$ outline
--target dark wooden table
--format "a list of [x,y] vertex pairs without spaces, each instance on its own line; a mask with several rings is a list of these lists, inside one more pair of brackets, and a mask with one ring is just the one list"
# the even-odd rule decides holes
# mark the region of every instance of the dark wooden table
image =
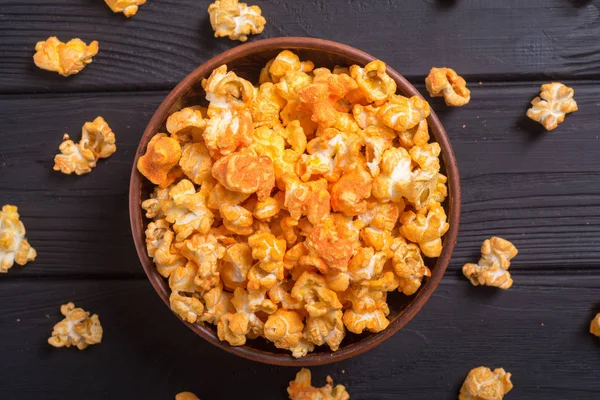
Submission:
[[[385,60],[424,92],[424,77],[432,66],[451,66],[467,79],[473,96],[470,105],[450,110],[437,101],[432,103],[451,137],[461,173],[464,202],[460,235],[451,266],[432,299],[407,327],[377,349],[345,362],[311,369],[319,385],[327,374],[347,386],[353,399],[455,399],[466,373],[475,366],[503,367],[512,373],[515,387],[507,399],[600,399],[600,340],[587,333],[590,319],[600,310],[600,127],[600,1],[554,0],[314,0],[308,1],[256,0],[269,22],[261,38],[281,36],[314,36],[350,44]],[[149,0],[132,20],[111,13],[101,0],[0,0],[0,204],[17,204],[38,257],[35,262],[0,277],[0,399],[172,399],[177,392],[190,389],[203,399],[282,399],[297,369],[268,366],[234,357],[204,342],[177,320],[160,301],[147,280],[136,257],[130,233],[127,208],[128,179],[137,142],[156,107],[176,83],[199,64],[239,43],[213,37],[206,11],[209,0]],[[64,176],[52,170],[52,159],[65,131],[78,138],[82,123],[102,114],[116,133],[118,151],[87,176]],[[513,241],[520,251],[511,268],[516,284],[508,291],[472,287],[460,272],[463,263],[476,261],[481,240],[495,234]],[[81,74],[67,79],[35,68],[32,59],[35,43],[52,35],[100,41],[100,54]],[[53,325],[60,319],[59,305],[69,300],[99,315],[106,332],[102,344],[83,351],[51,348],[46,342]],[[579,108],[552,134],[525,118],[526,109],[542,83],[559,79],[574,89]]]

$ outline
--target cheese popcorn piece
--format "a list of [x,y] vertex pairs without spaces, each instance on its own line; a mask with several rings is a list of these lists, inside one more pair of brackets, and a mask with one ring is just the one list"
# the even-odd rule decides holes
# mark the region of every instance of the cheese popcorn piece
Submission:
[[393,253],[392,262],[393,268],[398,280],[398,290],[407,295],[413,295],[421,286],[423,278],[431,276],[431,272],[428,267],[424,264],[419,247],[413,243],[408,243],[402,238],[397,238],[392,246]]
[[201,109],[194,107],[187,107],[170,115],[167,120],[166,124],[166,128],[170,135],[181,143],[194,142],[198,142],[201,138],[206,126],[206,122],[203,117]]
[[347,400],[351,398],[343,385],[337,385],[333,388],[333,380],[328,376],[326,380],[328,382],[324,387],[318,388],[313,387],[311,383],[311,375],[310,370],[303,368],[297,373],[295,380],[291,381],[287,390],[289,395],[290,400],[343,400]]
[[105,2],[111,9],[115,13],[123,13],[126,17],[130,18],[136,14],[140,5],[146,4],[146,0],[105,0]]
[[380,107],[377,114],[378,118],[387,126],[397,131],[404,131],[412,128],[418,125],[420,121],[428,117],[430,113],[430,106],[426,101],[417,96],[413,96],[409,98],[399,95],[392,95],[387,103]]
[[176,234],[171,231],[169,222],[164,219],[160,219],[148,224],[147,230],[145,231],[146,239],[146,243],[148,256],[153,258],[158,271],[162,276],[168,278],[177,267],[184,267],[185,260],[172,246]]
[[231,231],[239,235],[247,235],[251,234],[253,230],[252,227],[254,221],[252,213],[241,206],[237,205],[223,205],[219,211],[222,218],[224,226]]
[[[300,316],[296,311],[290,311],[282,309],[278,309],[275,313],[269,316],[264,326],[264,331],[266,339],[272,341],[275,345],[278,348],[290,350],[294,352],[302,338],[304,325]],[[303,353],[301,349],[299,353]]]
[[425,80],[426,87],[431,97],[443,97],[447,106],[454,106],[458,107],[466,105],[470,100],[470,91],[467,89],[465,80],[461,77],[451,68],[437,68],[433,67],[430,71]]
[[226,341],[233,346],[243,346],[246,342],[246,335],[249,330],[249,319],[247,315],[243,313],[227,313],[222,316],[217,326],[217,335],[221,341]]
[[190,323],[195,323],[197,319],[201,316],[204,310],[204,306],[200,300],[194,297],[188,297],[175,293],[171,293],[169,301],[170,301],[170,306],[173,312],[175,313],[183,320]]
[[91,345],[97,344],[101,342],[103,334],[103,330],[97,314],[90,315],[90,313],[85,311],[81,308],[76,308],[72,301],[61,306],[60,310],[65,318],[54,326],[51,337],[48,339],[48,343],[55,347],[67,347],[76,346],[80,351]]
[[327,182],[324,178],[315,181],[301,182],[294,173],[284,175],[285,189],[284,207],[289,211],[291,218],[297,221],[305,214],[311,223],[316,223],[320,221],[330,213],[330,202],[331,196],[327,189]]
[[412,164],[412,160],[409,153],[403,148],[397,148],[393,147],[383,152],[380,168],[380,173],[373,181],[372,192],[373,196],[381,201],[385,202],[389,201],[398,202],[402,201],[404,195],[408,195],[413,181]]
[[258,6],[249,6],[245,3],[239,3],[238,0],[217,0],[209,6],[208,11],[210,18],[210,22],[215,33],[215,38],[227,36],[232,40],[238,40],[244,43],[250,34],[258,34],[262,32],[266,23],[266,19],[261,15],[262,11]]
[[177,241],[183,241],[193,233],[198,232],[204,234],[208,232],[214,221],[214,216],[207,206],[207,198],[208,194],[206,188],[196,191],[193,183],[186,179],[183,179],[169,190],[169,196],[173,201],[173,207],[166,212],[166,220],[173,224],[173,228],[176,234]]
[[365,329],[374,332],[379,332],[385,329],[389,324],[387,317],[389,310],[386,300],[386,292],[371,290],[365,287],[352,287],[342,294],[344,300],[351,303],[352,307],[344,311],[343,320],[344,324],[349,331],[358,334],[362,333]]
[[204,294],[203,297],[205,308],[203,313],[200,319],[205,322],[216,324],[218,323],[223,315],[227,313],[232,313],[236,311],[231,302],[232,298],[232,294],[224,291],[222,285],[218,285]]
[[252,256],[252,248],[246,243],[236,243],[227,248],[223,257],[223,264],[221,268],[221,278],[225,286],[230,289],[241,287],[246,283],[248,272],[254,262]]
[[446,215],[442,206],[438,203],[435,203],[426,208],[419,210],[418,213],[411,211],[404,212],[400,217],[400,221],[402,225],[400,232],[405,238],[412,242],[418,243],[421,250],[426,257],[437,257],[441,254],[442,248],[441,238],[449,228],[449,224],[446,221]]
[[228,71],[226,65],[222,65],[213,71],[209,77],[201,81],[202,88],[206,91],[206,100],[210,103],[206,114],[211,118],[227,110],[234,111],[243,110],[249,106],[254,98],[255,94],[255,89],[249,81],[240,77],[234,71]]
[[174,168],[178,165],[182,152],[179,142],[163,133],[158,133],[148,142],[146,153],[138,159],[137,165],[138,171],[153,183],[162,188],[170,186],[178,177],[180,173]]
[[518,251],[512,243],[499,237],[493,237],[484,241],[481,247],[481,257],[478,264],[465,264],[463,267],[463,273],[471,282],[475,286],[481,285],[494,286],[503,289],[509,289],[512,285],[513,281],[508,270],[510,266],[510,260],[518,254]]
[[531,119],[538,122],[543,125],[545,129],[549,131],[557,128],[559,124],[563,122],[566,114],[574,112],[578,110],[577,104],[573,98],[574,90],[557,81],[552,83],[541,85],[541,91],[540,96],[533,99],[531,103],[532,107],[527,112],[527,116]]
[[498,368],[493,371],[486,367],[481,366],[471,370],[467,376],[460,390],[459,400],[502,400],[507,393],[514,387],[510,379],[512,375],[501,368]]
[[82,128],[82,134],[80,142],[76,144],[71,140],[67,134],[64,135],[63,141],[59,147],[61,154],[57,154],[54,159],[55,163],[53,169],[61,172],[65,174],[70,174],[74,172],[79,175],[91,172],[100,158],[106,158],[112,155],[116,150],[115,140],[115,135],[106,122],[102,117],[98,117],[92,122],[86,122]]
[[598,313],[595,318],[591,321],[590,326],[590,333],[596,336],[600,337],[600,313]]
[[190,392],[180,392],[175,396],[175,400],[199,400],[199,398],[194,394]]
[[368,103],[374,103],[376,106],[381,105],[391,96],[396,92],[396,82],[386,73],[386,64],[379,60],[376,60],[369,63],[363,68],[357,65],[351,66],[349,70],[351,77],[357,82],[361,95],[365,98]]
[[332,187],[331,192],[331,205],[334,211],[341,212],[347,216],[356,216],[367,211],[367,199],[371,196],[372,180],[370,173],[364,168],[358,168],[351,172],[342,176]]
[[221,158],[213,165],[212,172],[213,177],[219,181],[226,189],[237,192],[248,194],[256,193],[258,200],[261,201],[269,197],[272,190],[275,184],[274,170],[272,160],[266,156],[257,156],[247,152],[237,152]]
[[98,53],[98,41],[93,41],[88,45],[78,38],[73,39],[66,43],[61,42],[57,37],[53,36],[44,41],[38,42],[35,47],[36,52],[33,57],[36,66],[45,70],[56,72],[65,77],[79,73],[84,67],[92,62],[92,58]]
[[263,231],[256,233],[248,238],[248,243],[252,250],[252,257],[259,262],[251,268],[248,274],[248,288],[255,290],[263,288],[268,289],[272,288],[278,281],[283,279],[284,271],[284,265],[283,261],[286,248],[286,241],[282,239],[277,239],[273,234]]
[[314,68],[314,64],[310,61],[301,62],[299,56],[288,50],[284,50],[278,54],[275,58],[269,61],[261,71],[261,75],[259,82],[261,85],[266,82],[278,83],[290,71],[311,72]]
[[280,123],[279,115],[286,103],[284,99],[278,95],[272,82],[268,82],[261,85],[256,96],[250,105],[250,109],[253,122],[255,128],[262,126],[266,126],[272,128]]
[[18,213],[18,207],[8,204],[3,206],[0,212],[0,273],[7,273],[9,269],[13,266],[15,262],[19,265],[24,266],[27,262],[35,260],[37,254],[35,249],[31,247],[28,241],[25,237],[26,231]]
[[200,143],[188,143],[183,146],[179,165],[184,174],[194,183],[198,185],[201,185],[212,179],[211,170],[213,165],[213,161],[208,150],[204,144],[199,142]]
[[346,237],[343,226],[334,218],[330,216],[324,218],[318,223],[313,228],[306,240],[305,244],[311,255],[316,258],[317,262],[315,265],[321,272],[326,273],[330,268],[342,270],[345,270],[354,250],[354,242]]

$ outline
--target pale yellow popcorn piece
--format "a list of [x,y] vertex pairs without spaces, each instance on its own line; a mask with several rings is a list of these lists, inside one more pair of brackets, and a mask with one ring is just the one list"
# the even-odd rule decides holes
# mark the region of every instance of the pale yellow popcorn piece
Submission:
[[492,237],[484,241],[481,247],[481,257],[478,264],[465,264],[462,269],[463,273],[471,282],[475,286],[481,285],[494,286],[503,289],[509,289],[512,285],[513,281],[508,270],[510,266],[510,260],[518,254],[518,251],[512,243],[499,237]]
[[211,24],[215,33],[215,37],[222,37],[227,36],[232,40],[238,40],[245,42],[250,34],[258,34],[262,32],[266,23],[266,19],[261,15],[262,11],[258,6],[249,6],[245,3],[239,3],[238,0],[216,0],[208,9]]
[[173,293],[177,293],[181,292],[190,294],[196,292],[195,279],[198,274],[198,266],[194,261],[189,261],[183,266],[179,266],[173,270],[169,277],[169,287]]
[[224,291],[222,285],[218,285],[203,295],[205,310],[200,319],[203,321],[214,324],[218,323],[223,315],[232,312],[236,312],[231,302],[233,295],[230,293]]
[[183,296],[179,294],[175,293],[171,293],[170,298],[170,306],[173,312],[177,314],[181,319],[190,323],[195,323],[198,318],[202,315],[204,310],[204,306],[200,300],[194,297]]
[[480,366],[471,370],[467,376],[460,390],[459,400],[502,400],[507,393],[514,387],[510,380],[511,374],[500,368],[495,369],[493,372],[487,367]]
[[8,204],[3,206],[0,212],[0,273],[5,273],[16,263],[22,266],[35,259],[37,255],[36,251],[29,243],[25,237],[26,231],[18,213],[18,207]]
[[259,262],[251,268],[248,273],[248,289],[257,290],[262,288],[269,289],[273,287],[277,281],[283,279],[284,271],[284,265],[283,261],[286,249],[286,241],[283,239],[279,239],[269,232],[262,231],[254,234],[248,238],[248,243],[252,250],[252,257]]
[[76,346],[80,351],[91,345],[100,343],[102,339],[103,330],[97,315],[93,314],[90,318],[90,313],[85,311],[81,308],[76,308],[72,302],[62,305],[60,309],[65,318],[54,326],[51,337],[48,339],[48,343],[55,347],[67,347]]
[[527,116],[531,119],[536,121],[543,125],[545,129],[549,131],[557,128],[559,124],[563,122],[567,113],[576,112],[578,108],[577,104],[573,98],[574,90],[558,82],[541,85],[541,91],[540,96],[533,99],[531,103],[532,107],[527,112]]
[[78,175],[89,173],[96,165],[97,161],[101,158],[106,158],[112,155],[116,150],[115,139],[115,135],[104,119],[98,116],[93,122],[86,122],[83,126],[81,140],[76,144],[71,140],[67,134],[64,135],[63,141],[59,147],[61,154],[57,154],[54,159],[55,163],[53,169],[61,172],[65,174],[70,174],[74,172]]
[[590,326],[590,333],[591,333],[596,336],[600,337],[600,313],[598,313],[595,318],[591,321]]
[[369,63],[363,68],[357,65],[351,66],[349,70],[351,77],[357,82],[359,90],[368,103],[374,103],[375,106],[382,105],[391,96],[396,92],[396,83],[386,72],[387,65],[378,59]]
[[148,257],[152,257],[159,273],[164,277],[168,278],[177,267],[183,267],[185,264],[185,260],[177,250],[172,247],[175,236],[173,232],[170,228],[170,224],[164,219],[159,219],[149,224],[145,232]]
[[313,387],[311,383],[311,373],[309,369],[302,368],[297,374],[295,380],[291,381],[287,390],[289,395],[290,400],[349,400],[350,396],[343,385],[337,385],[333,388],[333,380],[328,376],[326,380],[327,383],[324,387],[318,388]]
[[114,13],[118,13],[122,12],[125,16],[129,18],[133,16],[137,13],[139,6],[145,4],[147,0],[105,0],[105,2],[111,9]]
[[442,244],[441,237],[449,230],[449,225],[446,221],[446,215],[442,206],[438,203],[432,203],[426,208],[421,209],[416,213],[412,211],[408,211],[403,213],[400,218],[401,227],[400,232],[405,238],[414,243],[418,243],[421,250],[426,257],[437,257],[441,254],[442,248]]
[[222,259],[225,253],[225,247],[212,235],[195,234],[183,242],[176,245],[184,257],[193,262],[198,266],[198,271],[194,280],[195,290],[202,293],[207,291],[218,285],[220,280],[219,265],[219,260]]
[[180,392],[175,396],[175,400],[200,400],[194,393],[190,392]]
[[426,87],[431,97],[443,97],[446,105],[459,107],[467,104],[470,100],[470,91],[466,87],[466,81],[461,77],[451,68],[432,68],[425,80]]
[[392,246],[393,254],[392,261],[393,269],[398,279],[398,290],[407,295],[413,295],[421,286],[423,278],[431,276],[431,272],[428,267],[424,264],[419,247],[413,243],[407,243],[402,237],[397,237]]
[[372,332],[379,332],[385,329],[390,323],[386,316],[389,314],[389,308],[386,302],[386,292],[374,290],[361,286],[351,286],[347,291],[343,293],[342,298],[345,301],[351,303],[352,306],[344,311],[343,320],[344,324],[349,331],[360,335],[365,329]]
[[223,264],[221,268],[221,278],[226,287],[230,289],[234,289],[246,285],[248,272],[254,261],[252,257],[252,250],[248,243],[242,243],[236,243],[228,247],[223,258]]
[[310,61],[305,61],[301,62],[298,56],[294,53],[288,50],[284,50],[277,55],[274,59],[268,61],[264,68],[261,71],[259,81],[261,85],[267,82],[278,83],[290,71],[307,73],[313,71],[315,65]]
[[98,41],[92,41],[89,46],[78,38],[73,39],[66,43],[61,42],[57,37],[53,36],[44,41],[38,42],[35,47],[36,52],[33,57],[35,63],[39,68],[50,71],[57,72],[64,77],[79,73],[86,65],[92,62],[92,58],[98,53]]
[[207,234],[214,220],[214,216],[207,206],[208,188],[202,188],[197,192],[193,183],[186,179],[183,179],[169,190],[169,196],[173,201],[173,207],[166,212],[166,220],[173,224],[173,229],[177,235],[175,239],[179,242],[184,240],[195,232]]

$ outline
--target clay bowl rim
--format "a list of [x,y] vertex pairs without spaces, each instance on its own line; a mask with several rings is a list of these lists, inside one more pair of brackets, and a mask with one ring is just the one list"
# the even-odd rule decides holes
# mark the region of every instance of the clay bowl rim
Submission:
[[[363,353],[377,346],[392,336],[409,322],[421,309],[428,300],[440,282],[449,264],[457,237],[459,225],[461,196],[459,174],[455,157],[446,132],[433,109],[428,119],[430,131],[442,150],[442,157],[448,179],[448,219],[450,227],[444,238],[444,247],[432,270],[432,276],[424,282],[421,288],[403,311],[392,321],[387,329],[379,333],[370,333],[358,341],[342,347],[337,352],[314,352],[297,359],[287,354],[274,353],[257,349],[247,345],[236,347],[220,341],[213,330],[208,327],[181,321],[202,338],[225,351],[251,360],[274,365],[299,367],[321,365],[341,361]],[[146,127],[135,154],[130,181],[129,196],[129,209],[132,234],[138,256],[145,272],[152,285],[164,303],[169,307],[169,295],[168,286],[164,278],[158,274],[153,262],[146,254],[144,231],[144,220],[141,209],[143,176],[136,169],[138,159],[145,151],[148,141],[160,129],[173,105],[204,77],[220,65],[229,63],[257,52],[288,49],[321,51],[351,59],[358,64],[364,65],[376,58],[362,51],[347,45],[322,39],[302,37],[284,37],[253,41],[228,50],[212,58],[198,67],[186,77],[170,92],[157,109]],[[388,66],[388,74],[396,81],[399,91],[408,96],[416,95],[423,97],[402,75]]]

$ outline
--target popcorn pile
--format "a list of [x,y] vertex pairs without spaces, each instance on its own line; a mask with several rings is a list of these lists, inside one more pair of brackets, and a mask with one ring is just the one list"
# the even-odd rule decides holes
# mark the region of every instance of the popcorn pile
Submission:
[[333,380],[328,376],[326,380],[327,384],[320,388],[313,387],[311,383],[311,373],[309,369],[302,368],[297,374],[295,380],[290,382],[287,390],[289,395],[290,400],[303,400],[307,399],[320,400],[349,400],[350,396],[343,385],[338,385],[333,388]]
[[315,68],[311,61],[302,61],[291,51],[283,51],[261,70],[259,88],[222,66],[202,81],[209,107],[187,107],[169,116],[165,133],[155,134],[137,165],[140,172],[158,187],[141,205],[150,220],[146,232],[147,253],[153,258],[159,273],[169,280],[171,309],[189,323],[208,322],[216,325],[219,338],[235,346],[245,345],[247,339],[263,337],[300,358],[324,343],[333,351],[337,350],[346,333],[380,332],[389,326],[387,292],[398,291],[412,296],[430,273],[421,256],[438,257],[442,250],[442,237],[449,227],[442,203],[447,195],[446,177],[440,173],[440,145],[428,142],[429,104],[416,95],[410,98],[395,94],[397,86],[380,60],[360,67]]

